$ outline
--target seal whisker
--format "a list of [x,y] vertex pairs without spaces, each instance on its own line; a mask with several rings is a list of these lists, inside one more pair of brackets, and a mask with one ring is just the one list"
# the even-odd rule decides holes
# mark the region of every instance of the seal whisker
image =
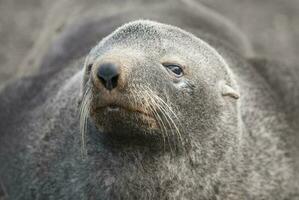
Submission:
[[85,84],[82,89],[81,92],[82,90],[83,96],[82,94],[80,101],[79,99],[79,104],[78,104],[81,110],[82,107],[81,106],[83,99],[86,95],[88,91],[91,86],[90,85],[90,78]]
[[181,124],[180,121],[177,116],[173,111],[170,106],[166,103],[159,97],[156,95],[154,96],[153,97],[157,99],[158,103],[159,102],[166,106],[164,107],[165,106],[161,106],[162,109],[165,109],[165,112],[163,112],[165,115],[166,120],[168,121],[167,118],[171,121],[170,122],[173,126],[173,128],[177,131],[175,131],[183,147],[184,145],[184,144],[181,134],[180,130],[176,124],[173,119],[170,115],[171,114],[175,117],[177,122],[180,124]]
[[136,88],[136,86],[134,85],[132,85],[132,90],[131,91],[132,95],[130,95],[129,99],[133,100],[128,102],[133,102],[131,103],[133,107],[137,107],[138,105],[138,99],[139,97],[137,92],[135,92]]
[[[85,139],[86,125],[87,121],[85,111],[83,111],[80,116],[80,125],[81,141],[81,153],[83,153],[85,148]],[[84,107],[86,107],[85,105]],[[85,110],[84,108],[83,110]]]
[[[157,102],[157,106],[160,111],[160,112],[163,116],[163,117],[168,125],[171,131],[171,133],[174,137],[178,134],[174,134],[176,133],[173,131],[173,123],[170,122],[169,119],[170,118],[168,113],[167,112],[167,111],[163,106],[158,103]],[[173,146],[177,147],[176,145]]]
[[[153,113],[149,102],[147,98],[144,98],[144,96],[140,94],[138,94],[139,97],[143,97],[143,99],[145,102],[144,101],[145,104],[143,108],[144,110],[145,108],[145,112],[148,113],[152,113],[154,116],[154,113]],[[151,123],[149,122],[148,122],[149,124]],[[151,129],[150,130],[151,132]]]
[[[166,120],[170,127],[171,128],[173,124],[173,127],[176,131],[176,135],[178,136],[181,143],[184,148],[184,143],[182,139],[181,134],[179,129],[170,115],[171,114],[175,117],[179,124],[181,124],[179,119],[170,106],[161,98],[154,93],[153,92],[152,98],[154,98],[160,103],[159,105],[163,112],[161,112],[164,116]],[[151,90],[149,87],[148,90]],[[170,119],[170,123],[169,121]]]
[[[143,95],[135,91],[139,91],[137,87],[134,85],[135,86],[131,86],[133,87],[133,91],[132,94],[134,95],[132,95],[134,99],[133,100],[133,104],[135,104],[134,107],[139,107],[137,106],[142,105],[142,99],[147,100],[145,99],[144,99]],[[142,106],[142,107],[146,113],[152,113],[151,110],[147,110],[149,109],[149,106],[146,104],[148,104],[146,101],[145,105]],[[150,132],[151,134],[151,129]]]
[[[151,97],[155,94],[154,93],[153,91],[149,89],[147,91],[144,87],[143,90],[143,91],[147,93],[146,94],[151,101],[152,104],[154,104],[153,107],[155,108],[155,112],[158,118],[162,125],[163,130],[162,131],[162,135],[164,131],[168,142],[169,148],[170,146],[170,150],[173,154],[173,152],[170,141],[166,126],[165,125],[162,118],[161,117],[157,111],[158,109],[164,116],[163,112],[166,112],[162,110],[161,111],[161,106],[159,106],[159,104]],[[166,121],[170,127],[171,129],[171,125],[170,123]],[[151,94],[148,93],[150,92]],[[174,136],[173,132],[172,133]],[[172,129],[171,130],[172,132]]]
[[82,102],[80,108],[80,124],[81,142],[81,153],[83,157],[86,153],[85,146],[85,137],[87,129],[87,125],[88,115],[90,108],[90,101],[91,89],[89,88],[87,88],[85,93],[84,94],[82,98]]
[[[144,106],[142,107],[146,110],[145,111],[154,115],[154,117],[156,117],[154,108],[153,107],[151,104],[151,101],[148,99],[151,97],[146,94],[148,93],[137,93],[136,91],[136,93],[140,99],[140,97],[142,98],[144,102]],[[142,90],[144,90],[144,88],[142,87],[139,88]],[[142,104],[142,101],[139,102]]]
[[132,95],[131,96],[133,97],[130,97],[134,100],[132,101],[134,106],[138,106],[138,99],[137,101],[138,93],[136,91],[137,89],[135,85],[132,85],[132,92],[131,90]]
[[163,144],[163,148],[165,152],[165,145],[166,139],[167,137],[169,148],[170,146],[171,152],[172,150],[171,145],[170,145],[168,136],[166,127],[163,121],[159,115],[157,111],[157,107],[152,104],[155,104],[156,106],[156,102],[153,101],[155,100],[151,98],[150,94],[146,93],[145,92],[145,97],[146,95],[149,99],[151,103],[148,104],[159,125],[161,127],[162,127],[161,133],[162,133]]

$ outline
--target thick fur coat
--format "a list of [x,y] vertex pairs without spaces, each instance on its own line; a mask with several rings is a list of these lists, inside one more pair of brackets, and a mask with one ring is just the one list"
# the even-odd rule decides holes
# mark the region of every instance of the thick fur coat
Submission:
[[[8,199],[294,199],[299,198],[298,187],[298,129],[293,125],[296,115],[296,102],[291,94],[294,88],[298,92],[299,86],[297,79],[298,68],[287,67],[292,73],[282,66],[265,60],[252,58],[253,52],[245,37],[228,21],[212,11],[187,0],[173,3],[165,2],[154,2],[148,5],[135,5],[134,10],[124,4],[124,9],[120,12],[114,13],[109,10],[111,3],[103,4],[100,13],[97,6],[87,9],[88,4],[82,4],[80,14],[70,15],[58,30],[51,19],[41,38],[28,57],[31,65],[29,75],[12,82],[4,88],[0,95],[0,195]],[[150,139],[135,146],[129,142],[126,148],[117,148],[109,146],[96,124],[101,122],[101,116],[88,117],[86,140],[86,156],[82,151],[78,102],[82,100],[84,89],[88,81],[87,68],[89,62],[107,56],[118,55],[118,59],[125,58],[132,64],[127,86],[148,86],[159,97],[169,103],[179,119],[182,136],[186,149],[182,152],[164,152],[154,145],[149,147]],[[181,60],[187,67],[184,79],[178,85],[166,79],[168,73],[158,66],[157,61],[166,55],[176,59],[181,56]],[[165,23],[169,25],[146,20],[136,21],[125,25],[113,32],[119,25],[140,18],[145,18]],[[120,127],[127,124],[115,120],[115,126]],[[121,130],[126,133],[131,130]],[[285,87],[286,82],[291,86]]]

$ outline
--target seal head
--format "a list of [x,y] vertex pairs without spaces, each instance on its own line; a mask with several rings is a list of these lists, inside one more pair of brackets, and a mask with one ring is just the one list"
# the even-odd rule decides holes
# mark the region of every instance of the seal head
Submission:
[[[237,100],[239,96],[237,85],[225,61],[214,48],[195,36],[176,27],[145,20],[140,20],[124,25],[102,40],[97,46],[92,49],[85,62],[82,96],[81,116],[82,132],[84,133],[86,118],[90,116],[101,133],[120,141],[132,142],[141,141],[145,138],[148,144],[151,138],[156,144],[158,140],[163,143],[165,149],[165,141],[174,146],[189,144],[192,137],[204,141],[220,129],[229,131],[238,129],[238,115]],[[131,139],[138,138],[138,140]]]

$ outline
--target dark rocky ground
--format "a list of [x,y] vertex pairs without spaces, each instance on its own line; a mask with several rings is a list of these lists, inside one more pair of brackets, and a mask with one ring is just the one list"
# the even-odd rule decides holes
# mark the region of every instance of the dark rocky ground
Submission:
[[[247,36],[252,42],[254,48],[258,56],[264,56],[273,59],[280,60],[286,63],[298,66],[299,60],[299,0],[198,0],[208,7],[212,8],[228,18],[236,24]],[[0,0],[0,85],[15,76],[28,70],[22,63],[25,57],[36,41],[47,17],[55,1],[43,0]]]

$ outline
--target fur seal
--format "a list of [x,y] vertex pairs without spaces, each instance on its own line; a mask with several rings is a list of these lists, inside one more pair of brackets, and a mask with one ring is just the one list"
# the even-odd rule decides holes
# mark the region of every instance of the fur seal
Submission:
[[71,59],[66,62],[54,58],[54,63],[64,64],[68,67],[49,69],[43,67],[35,76],[22,79],[7,86],[0,96],[2,104],[0,118],[1,135],[0,178],[7,197],[14,199],[184,199],[289,199],[298,197],[293,154],[287,144],[286,137],[293,135],[294,130],[286,122],[284,112],[280,109],[278,100],[266,81],[244,57],[216,39],[202,35],[194,35],[174,26],[146,20],[140,20],[123,25],[106,37],[90,51],[86,58]]

